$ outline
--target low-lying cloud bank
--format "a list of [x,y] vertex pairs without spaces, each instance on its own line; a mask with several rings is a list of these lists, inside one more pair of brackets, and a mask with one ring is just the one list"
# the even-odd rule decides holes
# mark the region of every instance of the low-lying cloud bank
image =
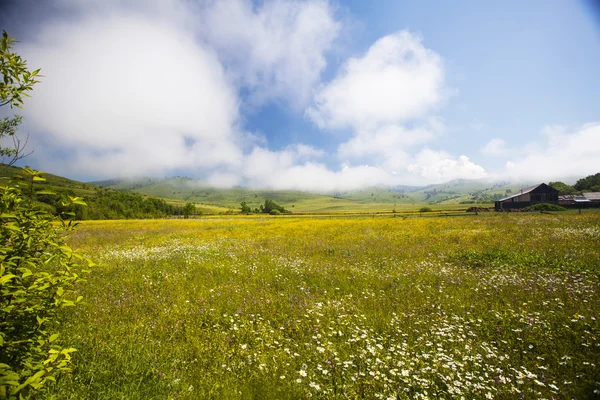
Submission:
[[[31,65],[42,69],[44,77],[25,106],[25,130],[31,133],[31,143],[37,151],[33,157],[39,168],[68,176],[90,179],[181,173],[201,178],[216,186],[248,185],[267,188],[323,191],[356,189],[376,185],[422,184],[439,183],[458,178],[479,179],[490,175],[465,155],[453,155],[434,147],[437,138],[448,134],[436,112],[448,99],[443,58],[423,45],[423,38],[403,30],[378,39],[369,49],[344,61],[329,83],[321,80],[327,61],[345,23],[328,1],[270,0],[256,4],[245,1],[116,0],[94,1],[62,0],[56,7],[64,11],[42,21],[35,41],[20,44],[18,50]],[[326,136],[343,129],[338,149],[328,153],[307,143],[291,143],[281,150],[270,149],[264,139],[248,132],[244,124],[245,114],[271,103],[283,104],[312,121]],[[598,125],[589,125],[576,134],[549,133],[547,147],[530,152],[508,164],[505,171],[518,177],[517,171],[535,171],[546,178],[560,169],[551,160],[558,159],[573,169],[590,169],[582,155],[598,148]],[[506,145],[498,138],[483,149],[489,155],[508,155]]]

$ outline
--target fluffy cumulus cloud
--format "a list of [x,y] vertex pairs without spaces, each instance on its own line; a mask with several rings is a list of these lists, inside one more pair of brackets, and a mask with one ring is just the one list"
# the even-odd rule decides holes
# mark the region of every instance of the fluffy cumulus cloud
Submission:
[[424,47],[420,38],[407,31],[402,31],[384,37],[375,42],[363,56],[349,59],[334,80],[320,89],[315,97],[315,105],[307,111],[307,115],[322,128],[340,128],[351,127],[355,129],[367,129],[389,124],[397,123],[424,116],[442,100],[444,75],[441,57],[434,52]]
[[326,66],[325,54],[331,47],[341,28],[340,22],[334,20],[332,7],[325,1],[302,2],[294,1],[269,1],[255,5],[247,1],[233,0],[212,2],[201,12],[199,24],[203,36],[219,53],[221,57],[230,67],[231,74],[236,81],[250,90],[254,102],[261,103],[271,98],[291,100],[294,106],[301,107],[307,105],[313,88],[319,83],[321,73]]
[[600,123],[588,123],[573,131],[569,131],[565,127],[551,126],[546,128],[542,131],[540,144],[532,144],[528,146],[521,152],[507,162],[505,168],[500,174],[511,178],[546,181],[553,180],[575,178],[597,173],[600,169]]
[[[322,191],[355,189],[371,185],[424,184],[456,178],[481,178],[486,172],[463,155],[456,158],[444,152],[430,149],[434,139],[444,134],[443,122],[434,113],[446,97],[442,57],[424,46],[421,38],[404,30],[379,39],[363,54],[346,60],[328,83],[321,82],[329,54],[344,26],[329,1],[268,0],[264,2],[193,0],[59,0],[52,6],[53,16],[41,18],[34,37],[19,45],[19,51],[31,65],[42,69],[44,77],[25,107],[26,130],[30,132],[38,168],[76,178],[88,179],[181,173],[202,178],[214,186],[245,185],[279,189],[288,188]],[[337,151],[327,152],[308,144],[285,141],[282,150],[274,150],[260,133],[248,133],[247,115],[268,104],[285,107],[297,117],[306,116],[323,131],[344,129],[350,134],[341,138]]]
[[454,159],[444,152],[439,152],[428,149],[424,149],[415,156],[413,161],[407,167],[408,172],[426,182],[441,183],[460,178],[467,179],[477,179],[486,177],[487,175],[484,169],[480,166],[470,161],[468,157],[461,155],[458,159]]
[[311,160],[303,160],[303,156],[293,148],[278,152],[256,147],[246,159],[246,163],[243,174],[250,186],[255,186],[273,189],[288,189],[309,190],[319,192],[328,192],[334,190],[351,190],[376,185],[393,184],[393,176],[381,169],[365,165],[357,166],[344,165],[337,171],[330,170],[324,164]]
[[414,184],[437,183],[456,178],[481,178],[486,176],[484,169],[473,163],[464,155],[455,160],[446,152],[436,152],[424,147],[427,143],[444,134],[444,123],[432,114],[445,98],[448,91],[444,85],[444,71],[441,56],[423,46],[421,38],[407,31],[401,31],[377,40],[363,56],[349,59],[330,83],[322,86],[315,96],[315,103],[306,113],[322,129],[351,129],[351,138],[339,146],[338,155],[342,160],[366,162],[387,173],[386,184],[408,183]]
[[238,116],[236,95],[225,79],[223,69],[213,52],[197,44],[188,33],[140,16],[107,15],[102,18],[85,18],[75,23],[67,22],[47,27],[40,32],[40,41],[23,50],[31,65],[41,66],[45,77],[36,88],[35,96],[27,104],[27,122],[46,134],[40,140],[50,147],[69,149],[68,168],[77,167],[80,174],[129,174],[156,173],[182,167],[207,167],[236,164],[242,153],[235,143],[235,127]]
[[[34,144],[47,150],[35,154],[42,168],[70,175],[97,177],[152,174],[165,174],[177,170],[195,171],[232,182],[231,175],[237,174],[244,163],[245,144],[254,144],[256,137],[245,133],[240,123],[240,92],[245,91],[247,99],[260,98],[261,102],[283,96],[303,103],[326,65],[324,55],[337,35],[339,27],[327,2],[267,1],[256,7],[249,2],[235,0],[195,2],[177,1],[93,1],[63,0],[57,3],[61,12],[54,17],[43,21],[36,39],[19,48],[30,64],[43,69],[44,78],[26,107],[28,130],[44,133],[31,138]],[[58,160],[55,156],[56,150],[69,156]]]
[[481,149],[482,153],[488,156],[502,156],[507,155],[511,150],[507,148],[504,140],[499,138],[493,138]]

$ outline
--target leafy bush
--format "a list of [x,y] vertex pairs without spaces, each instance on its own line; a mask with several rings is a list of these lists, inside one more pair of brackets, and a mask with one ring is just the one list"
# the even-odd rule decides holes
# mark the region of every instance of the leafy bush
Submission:
[[595,173],[597,174],[587,176],[587,177],[578,180],[574,186],[575,189],[579,191],[587,191],[596,192],[600,191],[600,173]]
[[[31,196],[25,196],[22,187],[23,183],[14,178],[7,186],[0,186],[0,399],[20,398],[31,391],[42,389],[46,382],[55,380],[57,374],[69,371],[70,355],[76,349],[64,348],[58,344],[58,334],[51,332],[58,311],[64,307],[72,306],[81,301],[81,296],[76,296],[76,285],[83,280],[80,274],[87,271],[83,268],[93,266],[92,262],[65,245],[64,237],[76,224],[53,216],[46,211],[34,208]],[[29,175],[29,189],[33,191],[33,181],[41,181],[40,172],[24,169]],[[78,198],[72,198],[70,203],[84,205]]]
[[275,209],[272,210],[268,213],[271,215],[279,215],[282,213],[279,210]]
[[433,210],[429,207],[423,207],[419,209],[419,212],[432,212]]
[[[268,199],[266,199],[264,205],[261,205],[259,209],[254,211],[257,211],[261,213],[266,213],[274,215],[281,214],[291,214],[292,212],[286,209],[272,200]],[[277,214],[273,214],[272,211],[277,211]]]
[[552,204],[546,203],[540,203],[538,204],[532,205],[524,208],[523,210],[526,211],[564,211],[567,209],[566,208],[559,205]]
[[[33,182],[44,182],[39,172],[26,168],[27,186],[16,177],[6,185],[0,186],[0,399],[23,399],[37,390],[42,390],[47,382],[55,381],[55,376],[63,372],[69,371],[70,355],[76,349],[60,347],[57,340],[59,335],[51,332],[58,311],[63,307],[72,306],[81,301],[81,297],[76,297],[76,284],[82,281],[80,275],[85,265],[92,266],[92,262],[75,252],[64,243],[65,234],[74,227],[73,221],[67,222],[50,214],[46,208],[35,207]],[[19,107],[23,104],[23,98],[36,82],[35,78],[39,70],[28,72],[26,62],[17,54],[11,51],[13,40],[4,31],[0,43],[0,107],[7,105]],[[21,143],[16,137],[20,116],[3,119],[0,125],[0,137],[13,136],[14,148],[0,148],[0,155],[10,157],[9,165],[23,156]],[[68,205],[77,206],[86,205],[77,197],[69,199]],[[39,195],[52,195],[47,191],[39,191]]]

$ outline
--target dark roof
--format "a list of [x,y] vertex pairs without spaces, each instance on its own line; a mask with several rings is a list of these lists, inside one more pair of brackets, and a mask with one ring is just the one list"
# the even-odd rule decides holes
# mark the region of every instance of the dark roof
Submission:
[[586,192],[581,194],[587,199],[591,201],[600,201],[600,192]]
[[588,192],[584,193],[575,195],[561,195],[559,196],[559,200],[566,201],[583,202],[600,201],[600,192]]
[[542,184],[539,184],[521,189],[519,192],[513,195],[503,198],[497,201],[505,201],[521,195],[526,194],[545,184],[544,183],[540,183]]

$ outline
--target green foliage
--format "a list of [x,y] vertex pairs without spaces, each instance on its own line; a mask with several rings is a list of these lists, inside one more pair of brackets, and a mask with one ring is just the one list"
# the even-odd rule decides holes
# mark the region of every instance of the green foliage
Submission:
[[540,204],[531,205],[522,209],[525,211],[566,211],[566,208],[559,205],[546,203],[538,203]]
[[[38,76],[39,69],[32,72],[28,71],[26,62],[17,54],[12,51],[13,44],[17,41],[9,36],[4,30],[0,43],[0,107],[7,105],[19,107],[23,106],[23,98],[29,96],[27,92],[32,91],[33,85],[37,83],[36,76]],[[23,143],[17,136],[18,127],[22,121],[22,116],[15,115],[11,117],[4,117],[0,122],[0,139],[7,137],[12,137],[13,141],[13,147],[0,147],[0,158],[4,161],[5,158],[8,164],[12,164],[18,160],[24,157],[23,150],[27,142]]]
[[279,210],[275,209],[272,210],[268,213],[271,215],[279,215],[282,213]]
[[184,218],[189,218],[189,216],[194,215],[195,215],[196,211],[195,203],[186,203],[183,209]]
[[266,199],[264,204],[263,206],[262,204],[260,209],[262,213],[271,213],[272,211],[276,211],[279,213],[291,213],[291,211],[286,210],[284,207],[276,203],[272,200],[268,199]]
[[[82,297],[76,295],[76,285],[82,281],[81,274],[86,266],[91,267],[93,263],[66,245],[64,241],[66,235],[75,225],[34,206],[34,183],[44,182],[40,172],[25,168],[26,185],[16,177],[0,187],[0,399],[22,399],[46,388],[46,383],[55,381],[57,375],[70,371],[71,354],[75,349],[62,347],[58,340],[59,334],[54,332],[57,314],[61,308],[71,306],[81,301]],[[39,70],[29,72],[20,56],[10,51],[15,41],[4,32],[0,44],[0,106],[22,107],[23,98],[36,82],[35,78]],[[13,136],[14,149],[0,148],[0,156],[10,158],[12,163],[21,157],[22,146],[16,135],[22,117],[16,116],[0,121],[0,137]],[[86,204],[77,196],[66,199],[65,206],[81,206]],[[51,191],[39,191],[37,195],[52,196]]]
[[12,51],[13,44],[17,40],[9,37],[5,30],[3,32],[2,39],[0,39],[0,73],[3,77],[0,81],[0,106],[9,105],[19,107],[23,106],[23,97],[29,97],[28,92],[32,90],[34,84],[39,83],[36,79],[40,70],[39,69],[32,72],[28,71],[26,61],[21,58],[22,57]]
[[241,213],[244,214],[248,214],[252,213],[252,210],[250,206],[249,207],[245,201],[243,201],[240,203],[241,209]]
[[[137,219],[160,218],[183,215],[183,207],[167,203],[164,199],[159,199],[121,190],[104,189],[88,184],[49,174],[45,174],[46,181],[33,183],[33,200],[36,208],[45,210],[57,216],[64,212],[74,212],[77,219],[85,220],[92,219]],[[0,177],[5,177],[0,182],[6,182],[23,174],[23,170],[17,167],[0,165]],[[70,205],[68,201],[69,197],[81,197],[87,203],[87,207],[79,205]],[[28,188],[22,188],[27,192]],[[46,194],[49,190],[52,194]]]
[[559,195],[564,195],[575,194],[579,191],[572,186],[564,183],[560,181],[555,181],[557,182],[549,182],[549,186],[559,191]]
[[432,212],[433,210],[429,207],[423,207],[419,209],[419,212]]
[[[54,381],[58,374],[69,371],[70,355],[75,349],[62,347],[57,340],[59,335],[53,332],[57,313],[61,308],[74,305],[82,300],[76,294],[76,285],[82,281],[81,273],[86,272],[84,268],[93,266],[92,262],[70,248],[64,242],[65,235],[76,225],[71,222],[67,222],[33,206],[33,181],[44,181],[39,172],[26,168],[29,196],[22,190],[23,182],[15,179],[5,186],[0,187],[0,399],[17,398],[36,390],[41,390],[47,382]],[[70,204],[84,205],[80,198],[70,198]]]
[[574,186],[575,190],[590,192],[600,192],[600,173],[595,173],[597,174],[587,176],[587,177],[578,180]]

